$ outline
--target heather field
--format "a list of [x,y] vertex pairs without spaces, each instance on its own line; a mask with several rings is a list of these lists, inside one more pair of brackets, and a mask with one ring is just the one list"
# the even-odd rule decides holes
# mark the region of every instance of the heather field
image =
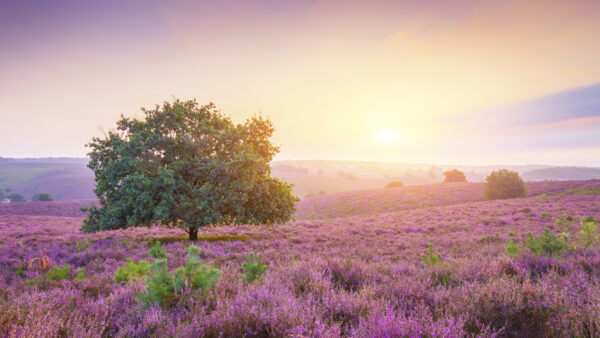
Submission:
[[[584,217],[600,218],[600,181],[529,182],[529,197],[484,202],[482,184],[462,183],[374,190],[313,197],[299,201],[296,221],[270,226],[245,226],[202,229],[198,243],[200,261],[223,271],[212,290],[188,288],[176,292],[166,304],[145,304],[146,281],[143,277],[117,282],[114,276],[127,259],[152,262],[150,240],[159,240],[166,252],[168,272],[186,264],[188,242],[184,231],[155,228],[142,228],[87,234],[77,232],[83,220],[77,208],[92,201],[33,203],[18,203],[0,206],[0,336],[139,337],[151,336],[186,337],[272,336],[315,337],[416,337],[511,336],[515,337],[560,336],[594,337],[600,335],[600,250],[596,242],[587,247],[581,241],[580,232]],[[559,255],[548,255],[528,249],[528,232],[539,237],[547,228],[553,233],[562,232],[570,246]],[[262,277],[250,282],[241,279],[251,252],[260,253],[268,267]],[[67,263],[69,270],[55,273]]]

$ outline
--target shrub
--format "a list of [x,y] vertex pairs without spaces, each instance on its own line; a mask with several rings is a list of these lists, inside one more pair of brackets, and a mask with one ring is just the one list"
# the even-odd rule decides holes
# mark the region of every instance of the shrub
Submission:
[[38,193],[32,197],[32,201],[40,202],[53,201],[53,200],[52,196],[48,193]]
[[486,177],[486,181],[484,189],[484,197],[489,200],[500,199],[505,199],[526,196],[526,188],[524,182],[517,172],[505,169],[499,169],[501,170],[494,171]]
[[20,277],[24,277],[24,273],[25,265],[23,264],[19,264],[21,265],[18,265],[14,273],[15,275]]
[[528,233],[527,245],[529,249],[537,256],[544,255],[542,256],[556,257],[560,257],[561,253],[569,247],[567,243],[563,240],[558,238],[556,235],[551,233],[549,229],[545,229],[544,233],[539,235],[534,238],[531,233]]
[[125,248],[127,248],[129,245],[129,240],[127,239],[123,239],[120,241],[120,245]]
[[167,253],[161,245],[160,241],[156,241],[153,246],[149,251],[150,258],[151,257],[157,259],[167,258]]
[[114,274],[115,281],[119,283],[126,282],[135,278],[146,278],[147,276],[150,265],[149,262],[143,260],[136,264],[132,260],[128,258],[125,265],[119,267],[115,275]]
[[440,253],[434,254],[433,246],[430,242],[429,246],[429,250],[428,254],[422,254],[421,257],[423,263],[427,265],[433,265],[437,264],[441,260],[441,256]]
[[255,261],[254,253],[250,253],[249,261],[242,264],[243,267],[246,272],[242,277],[247,283],[251,283],[256,280],[261,278],[262,274],[268,269],[268,265],[262,263],[262,255],[259,253]]
[[78,268],[76,271],[76,275],[75,280],[82,281],[87,279],[85,275],[85,270],[82,268]]
[[452,169],[454,170],[447,171],[442,174],[445,176],[444,182],[446,183],[455,182],[467,182],[465,174],[463,172],[456,169]]
[[92,246],[92,245],[89,241],[85,240],[81,240],[81,241],[76,242],[76,245],[74,249],[74,252],[80,252],[85,251],[91,248]]
[[12,202],[10,203],[21,202],[26,202],[26,200],[24,196],[20,194],[16,193],[11,193],[13,194],[10,194],[6,197]]
[[184,287],[186,283],[193,288],[198,288],[207,291],[213,289],[216,284],[222,275],[222,271],[213,267],[201,263],[199,257],[199,247],[192,245],[187,248],[188,256],[185,267],[181,267],[175,270],[175,280],[176,290],[180,290]]
[[140,296],[145,305],[158,304],[162,306],[167,305],[171,305],[175,299],[175,292],[183,291],[187,287],[193,289],[199,289],[206,291],[213,289],[220,278],[222,274],[221,270],[202,264],[199,259],[199,248],[193,245],[187,248],[188,252],[188,257],[185,266],[175,269],[172,275],[167,269],[166,260],[162,259],[157,260],[150,268],[148,278],[146,284],[146,293]]
[[404,186],[403,182],[399,181],[391,181],[384,187],[387,188],[391,188],[402,187]]
[[51,268],[47,275],[48,280],[53,281],[59,281],[64,280],[70,278],[69,273],[70,268],[69,264],[65,263],[64,267],[60,267],[56,266]]
[[545,193],[542,193],[540,196],[540,198],[544,201],[548,201],[550,200],[549,196]]
[[505,250],[506,254],[509,256],[513,257],[517,257],[520,255],[520,251],[516,245],[514,244],[513,240],[509,240],[509,242]]
[[582,229],[579,233],[579,236],[584,247],[588,248],[593,245],[597,242],[600,236],[598,233],[598,227],[596,223],[592,217],[588,217],[580,222]]
[[167,263],[165,259],[159,259],[153,263],[149,270],[149,273],[146,284],[146,293],[141,295],[141,298],[145,305],[159,304],[164,305],[170,304],[173,298],[175,289],[175,284],[173,278],[169,273],[167,269]]

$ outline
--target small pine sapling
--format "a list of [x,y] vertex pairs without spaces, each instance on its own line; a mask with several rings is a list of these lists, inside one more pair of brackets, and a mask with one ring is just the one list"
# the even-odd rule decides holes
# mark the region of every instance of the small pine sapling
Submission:
[[82,281],[87,280],[87,277],[85,275],[85,270],[82,268],[78,268],[76,271],[76,275],[75,280]]
[[132,279],[141,278],[146,278],[149,270],[150,264],[149,262],[143,260],[136,264],[129,258],[128,258],[125,265],[119,267],[114,277],[117,283],[125,283]]
[[531,233],[528,233],[527,246],[535,255],[539,256],[541,255],[553,257],[560,257],[561,253],[565,250],[569,248],[569,245],[563,240],[557,237],[555,234],[551,233],[549,229],[545,229],[544,233],[534,238]]
[[52,267],[48,273],[47,274],[47,279],[51,281],[59,281],[67,279],[71,278],[70,277],[69,272],[70,268],[69,264],[66,263],[63,267],[57,267],[59,266]]
[[441,260],[441,256],[440,253],[434,254],[433,244],[432,246],[431,242],[428,246],[429,250],[428,254],[422,254],[421,257],[423,263],[427,265],[436,265]]
[[150,258],[151,257],[157,259],[162,259],[167,258],[167,253],[161,245],[160,241],[156,241],[153,246],[149,251]]
[[15,275],[20,277],[24,277],[25,273],[24,275],[25,264],[19,264],[16,269],[14,273]]
[[262,263],[262,254],[258,253],[256,260],[255,259],[254,253],[250,253],[249,261],[242,264],[243,268],[247,272],[241,277],[249,284],[253,282],[262,278],[263,273],[268,269],[268,265]]
[[192,245],[187,248],[188,256],[185,267],[177,269],[175,272],[176,285],[178,289],[185,284],[183,280],[187,281],[188,285],[193,288],[198,288],[207,291],[213,289],[216,284],[222,275],[222,271],[213,267],[201,263],[199,256],[199,247]]
[[579,232],[579,236],[584,248],[588,248],[594,245],[599,240],[600,236],[598,232],[598,226],[592,216],[580,221],[581,227],[581,231]]
[[141,295],[141,298],[144,304],[148,306],[154,304],[165,305],[170,304],[173,298],[175,289],[174,281],[167,269],[167,261],[164,259],[159,259],[153,263],[149,270],[149,274],[146,283],[146,293]]
[[510,239],[505,251],[507,255],[512,257],[516,257],[520,256],[520,252],[519,248],[515,245],[512,239]]

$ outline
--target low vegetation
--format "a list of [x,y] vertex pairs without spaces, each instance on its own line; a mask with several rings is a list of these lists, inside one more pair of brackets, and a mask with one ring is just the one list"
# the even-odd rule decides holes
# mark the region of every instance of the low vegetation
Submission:
[[396,180],[397,181],[392,181],[387,184],[386,184],[385,188],[391,188],[402,187],[404,186],[403,182]]
[[494,171],[489,175],[486,178],[484,193],[485,198],[489,200],[514,198],[519,197],[525,197],[527,193],[525,184],[519,174],[515,171],[504,169],[499,169],[501,170]]
[[[560,194],[575,184],[591,188],[600,182],[585,183],[541,182],[529,185],[531,197],[485,201],[482,196],[483,184],[441,184],[384,191],[378,196],[364,191],[362,207],[356,194],[329,195],[318,198],[337,207],[313,220],[304,219],[262,228],[248,225],[204,228],[192,247],[182,229],[132,228],[105,233],[85,234],[77,232],[83,218],[0,214],[0,336],[191,336],[208,337],[220,336],[437,337],[511,336],[598,337],[600,290],[599,196]],[[345,216],[346,207],[359,209],[373,206],[377,202],[381,211],[391,204],[392,211]],[[44,210],[55,202],[17,204],[27,209],[34,205]],[[299,210],[313,208],[313,198],[300,201]],[[545,192],[549,200],[538,197]]]
[[463,172],[456,169],[452,169],[454,170],[450,170],[443,173],[444,177],[444,181],[445,183],[458,182],[467,182],[466,176]]

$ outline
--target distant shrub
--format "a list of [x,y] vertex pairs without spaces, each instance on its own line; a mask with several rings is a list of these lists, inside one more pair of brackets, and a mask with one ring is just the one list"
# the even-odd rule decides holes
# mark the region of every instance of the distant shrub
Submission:
[[12,202],[10,203],[21,202],[26,202],[26,200],[24,196],[20,194],[16,193],[11,193],[13,194],[10,194],[6,197]]
[[136,264],[132,260],[128,258],[125,265],[119,267],[114,277],[115,281],[118,283],[125,283],[135,278],[146,278],[150,267],[150,263],[143,260]]
[[244,263],[243,262],[243,267],[246,272],[242,277],[247,283],[251,283],[258,279],[260,279],[263,273],[268,269],[268,265],[262,263],[262,255],[259,253],[255,261],[254,253],[250,253],[249,261]]
[[76,275],[75,280],[82,281],[87,279],[85,275],[85,270],[82,268],[78,268],[76,271]]
[[549,196],[545,193],[544,193],[540,195],[540,199],[542,199],[544,201],[548,201],[550,200]]
[[600,236],[598,232],[598,226],[595,221],[593,217],[589,217],[580,221],[581,226],[581,230],[578,234],[583,246],[586,248],[588,248],[598,242]]
[[6,193],[4,188],[0,187],[0,202],[2,202],[6,197]]
[[514,198],[519,197],[526,197],[526,187],[520,175],[515,171],[504,169],[500,169],[493,172],[486,177],[486,181],[484,189],[484,197],[489,200]]
[[149,251],[149,256],[156,259],[167,258],[167,253],[161,245],[162,244],[158,241],[157,240]]
[[39,202],[53,201],[53,197],[48,193],[38,193],[32,197],[32,201]]
[[404,186],[403,182],[399,181],[391,181],[384,187],[387,188],[391,188],[402,187]]
[[19,265],[18,265],[14,273],[15,275],[20,277],[24,277],[25,264],[21,264]]
[[429,252],[426,254],[422,254],[421,257],[423,263],[427,265],[434,265],[440,262],[441,258],[441,257],[440,253],[434,254],[433,244],[432,246],[431,242],[428,247],[429,247]]
[[89,241],[84,239],[85,240],[77,241],[74,250],[74,252],[81,252],[89,250],[92,246],[92,245]]
[[507,255],[512,257],[516,257],[520,256],[520,251],[518,247],[514,244],[513,240],[509,240],[509,242],[505,250],[505,251]]
[[455,182],[467,182],[464,172],[458,170],[456,169],[452,169],[454,170],[447,171],[442,174],[445,176],[444,182],[446,183]]
[[555,234],[551,233],[549,229],[545,229],[544,233],[539,235],[534,238],[531,233],[528,233],[527,246],[536,256],[540,256],[559,257],[564,250],[568,249],[569,245],[563,240],[557,237]]
[[51,268],[47,275],[48,280],[53,281],[59,281],[64,280],[70,278],[69,274],[70,268],[69,264],[66,263],[63,267],[60,267],[56,266]]

